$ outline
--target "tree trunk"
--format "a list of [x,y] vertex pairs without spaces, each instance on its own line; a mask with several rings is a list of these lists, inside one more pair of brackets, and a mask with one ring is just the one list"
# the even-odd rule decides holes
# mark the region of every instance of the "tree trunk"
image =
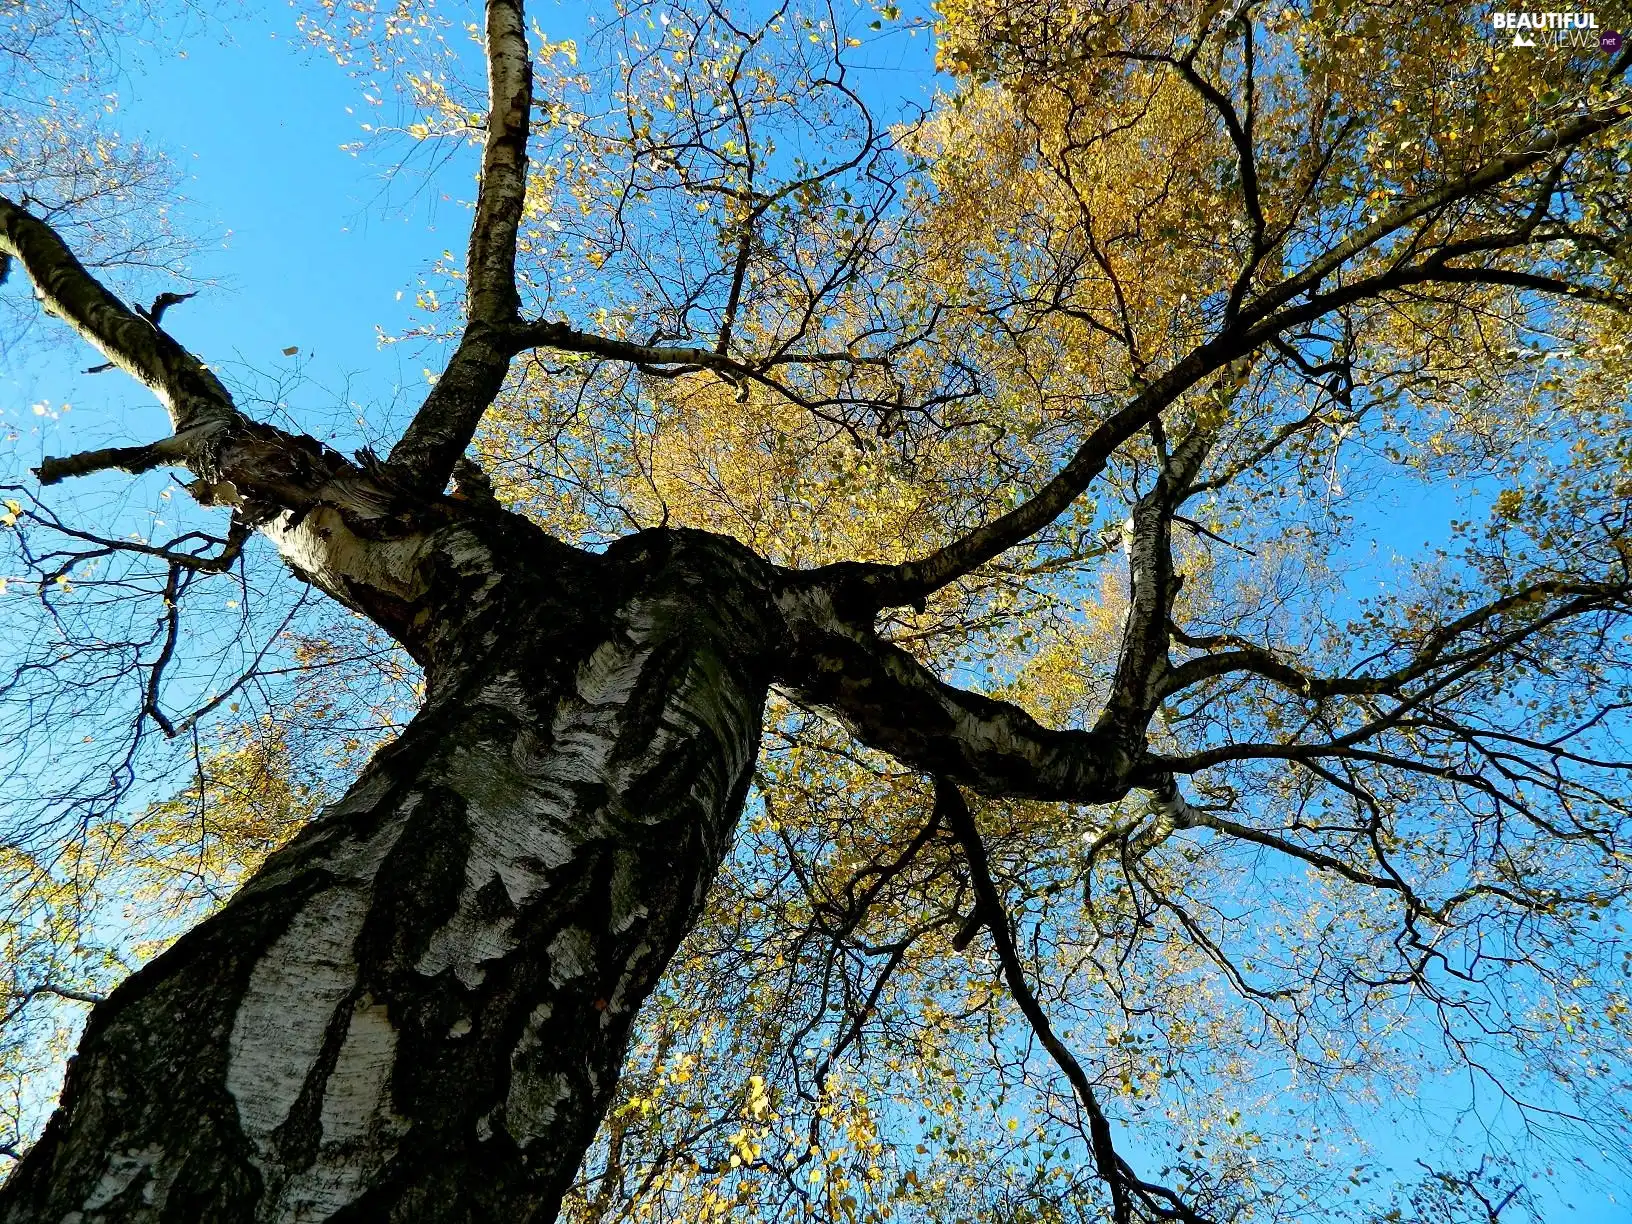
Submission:
[[0,1222],[551,1221],[612,1097],[634,1015],[695,919],[731,839],[754,765],[775,632],[760,563],[733,542],[683,531],[633,536],[599,557],[552,549],[521,558],[476,549],[435,603],[427,704],[400,739],[379,753],[346,797],[268,863],[227,907],[129,980],[93,1012],[50,1127],[0,1193]]

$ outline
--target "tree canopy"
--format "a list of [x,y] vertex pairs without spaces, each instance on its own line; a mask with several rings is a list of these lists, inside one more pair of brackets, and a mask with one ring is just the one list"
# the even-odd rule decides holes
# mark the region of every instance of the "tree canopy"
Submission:
[[[1538,1169],[1576,1160],[1607,1185],[1632,1173],[1632,947],[1625,930],[1632,887],[1632,324],[1632,51],[1592,37],[1515,47],[1482,5],[1404,6],[1381,0],[946,0],[924,14],[868,3],[609,2],[581,38],[551,40],[552,8],[491,0],[482,12],[403,1],[309,6],[299,19],[309,41],[359,78],[374,156],[480,159],[467,251],[425,267],[415,340],[446,362],[406,429],[353,464],[312,442],[302,471],[352,472],[428,499],[504,507],[579,550],[681,527],[730,537],[773,566],[812,574],[835,632],[799,642],[801,672],[774,684],[745,817],[701,915],[637,1020],[617,1094],[561,1213],[573,1221],[1511,1219],[1549,1203]],[[399,613],[278,555],[273,494],[213,475],[199,448],[271,446],[315,429],[177,343],[187,281],[142,254],[172,239],[126,204],[167,181],[151,154],[127,163],[77,121],[26,122],[0,128],[0,256],[39,302],[165,402],[175,434],[13,468],[5,490],[4,812],[0,835],[0,1069],[13,1159],[40,1125],[78,1008],[211,909],[327,803],[424,698]],[[198,502],[174,535],[141,533],[80,487]],[[0,59],[38,86],[36,4],[0,14]],[[138,473],[190,468],[185,493]]]

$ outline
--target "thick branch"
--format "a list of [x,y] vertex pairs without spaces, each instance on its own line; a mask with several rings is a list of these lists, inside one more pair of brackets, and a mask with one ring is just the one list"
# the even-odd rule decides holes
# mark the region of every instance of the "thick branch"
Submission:
[[1298,296],[1314,292],[1332,274],[1391,235],[1460,201],[1489,189],[1625,121],[1632,112],[1632,102],[1623,100],[1592,110],[1543,135],[1528,150],[1499,157],[1395,209],[1262,294],[1241,312],[1240,320],[1194,350],[1093,431],[1070,460],[1038,493],[1019,507],[925,557],[868,576],[869,596],[881,606],[911,604],[965,575],[1038,532],[1065,512],[1103,469],[1112,453],[1189,389],[1231,361],[1251,353],[1294,324],[1310,320],[1351,301],[1393,288],[1398,281],[1378,277],[1298,306],[1287,306]]
[[1130,586],[1130,598],[1116,674],[1097,728],[1122,740],[1134,750],[1143,747],[1145,727],[1161,698],[1161,686],[1171,669],[1169,630],[1172,607],[1182,581],[1172,562],[1172,526],[1178,506],[1183,502],[1217,434],[1217,421],[1245,385],[1251,363],[1238,361],[1213,393],[1213,403],[1202,406],[1188,435],[1170,456],[1166,454],[1157,423],[1151,424],[1163,455],[1155,486],[1136,502],[1126,528]]
[[1152,383],[1131,402],[1096,427],[1065,466],[1032,497],[1013,510],[927,556],[878,573],[869,584],[880,607],[911,604],[967,574],[1040,531],[1066,511],[1101,472],[1115,451],[1200,381],[1236,359],[1250,353],[1259,340],[1231,332],[1204,343]]
[[531,56],[526,37],[522,0],[488,0],[486,7],[486,43],[490,106],[480,183],[468,254],[469,317],[492,323],[509,322],[519,314],[520,300],[515,278],[516,243],[524,204],[528,166],[527,143],[532,104]]
[[34,471],[42,486],[49,486],[70,478],[110,470],[118,470],[133,474],[140,474],[174,461],[159,450],[156,443],[135,446],[102,448],[63,457],[46,457]]
[[791,574],[779,601],[792,637],[776,678],[794,700],[832,714],[865,743],[924,773],[948,777],[986,794],[1088,803],[1110,803],[1126,794],[1137,758],[1115,739],[1099,731],[1053,730],[1041,725],[1018,706],[947,685],[905,650],[845,621],[831,606],[828,587],[811,582],[809,575]]
[[[92,276],[50,226],[10,200],[0,197],[0,253],[17,259],[28,274],[46,311],[65,320],[78,334],[115,364],[151,389],[165,407],[176,432],[213,422],[225,423],[239,417],[229,394],[213,373],[158,326],[155,321],[126,305]],[[117,461],[101,466],[125,466]]]
[[1516,288],[1571,298],[1626,313],[1632,313],[1632,298],[1559,278],[1509,269],[1452,267],[1434,262],[1423,266],[1420,279],[1431,283],[1454,284],[1478,284]]
[[485,33],[490,97],[485,148],[467,261],[469,322],[445,371],[388,457],[388,463],[401,478],[426,491],[440,491],[501,388],[515,350],[508,337],[519,318],[520,300],[515,277],[516,243],[525,201],[528,165],[527,144],[532,103],[531,57],[526,35],[522,0],[487,0]]
[[96,449],[61,458],[47,456],[35,471],[42,486],[48,486],[69,478],[109,470],[119,470],[134,474],[140,474],[162,466],[186,466],[202,445],[226,427],[228,419],[212,418],[167,438],[139,446]]

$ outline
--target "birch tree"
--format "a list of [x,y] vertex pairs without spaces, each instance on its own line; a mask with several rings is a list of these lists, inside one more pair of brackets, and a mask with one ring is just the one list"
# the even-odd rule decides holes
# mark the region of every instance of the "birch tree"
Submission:
[[[1208,1111],[1267,1063],[1330,1086],[1398,1071],[1399,1033],[1425,1034],[1531,1120],[1557,1120],[1625,1149],[1627,749],[1632,453],[1627,450],[1630,50],[1507,47],[1471,7],[948,1],[932,33],[949,89],[926,114],[887,113],[856,62],[895,9],[623,5],[586,48],[547,41],[517,0],[488,0],[475,23],[487,79],[475,101],[436,39],[455,29],[431,9],[317,11],[312,36],[404,86],[404,139],[475,144],[480,162],[466,254],[425,316],[450,356],[392,446],[351,456],[246,409],[161,315],[114,295],[30,199],[0,199],[0,256],[48,314],[153,393],[171,421],[165,438],[47,459],[6,511],[9,531],[126,553],[161,577],[142,719],[177,730],[156,696],[180,641],[181,596],[254,549],[397,644],[423,672],[422,703],[337,800],[308,821],[300,779],[266,774],[277,818],[244,839],[276,848],[221,905],[92,1009],[54,1116],[0,1191],[0,1221],[452,1221],[715,1217],[1209,1220],[1297,1214],[1325,1172],[1254,1148],[1255,1121]],[[53,507],[59,484],[164,468],[223,524],[213,544],[121,545]],[[1468,483],[1478,512],[1377,588],[1346,533],[1391,478]],[[1416,1197],[1438,1209],[1485,1186],[1451,1170]],[[974,1115],[1014,1094],[1031,1102],[1025,1132]],[[38,568],[43,600],[63,598],[61,558]]]

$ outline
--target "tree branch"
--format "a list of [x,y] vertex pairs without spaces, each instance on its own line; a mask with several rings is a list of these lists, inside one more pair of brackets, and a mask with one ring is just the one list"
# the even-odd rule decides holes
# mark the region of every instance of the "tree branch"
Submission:
[[1206,1223],[1168,1189],[1144,1183],[1115,1151],[1108,1122],[1082,1066],[1055,1033],[1043,1009],[1027,980],[1007,912],[994,880],[983,840],[957,785],[944,777],[935,777],[935,804],[961,845],[968,864],[979,915],[992,935],[994,947],[1008,988],[1035,1035],[1071,1085],[1089,1121],[1090,1138],[1097,1172],[1111,1189],[1114,1221],[1125,1224],[1132,1220],[1132,1196],[1137,1193],[1144,1207],[1160,1217],[1202,1224]]
[[[1481,661],[1556,623],[1561,616],[1582,615],[1614,606],[1632,596],[1632,586],[1624,582],[1595,583],[1548,581],[1530,584],[1444,623],[1427,635],[1406,664],[1384,674],[1349,676],[1315,676],[1304,673],[1268,649],[1238,638],[1197,638],[1175,631],[1181,643],[1203,649],[1213,644],[1228,645],[1230,649],[1186,660],[1166,675],[1159,688],[1164,698],[1203,680],[1237,672],[1256,674],[1299,696],[1315,700],[1343,696],[1371,696],[1391,694],[1441,668],[1462,666],[1471,659]],[[1569,602],[1477,646],[1447,654],[1447,650],[1457,639],[1486,626],[1501,615],[1559,597],[1569,597]]]
[[865,743],[922,772],[954,779],[986,794],[1088,803],[1108,803],[1125,796],[1139,758],[1124,745],[1100,730],[1054,730],[1043,726],[1018,706],[947,685],[908,652],[847,621],[831,605],[832,590],[807,574],[784,570],[785,585],[778,599],[792,637],[775,679],[797,703],[831,714]]
[[1436,261],[1422,266],[1421,281],[1448,284],[1479,284],[1526,289],[1587,302],[1625,313],[1632,313],[1632,298],[1608,292],[1595,287],[1537,274],[1498,268],[1471,268],[1446,266]]
[[1405,204],[1344,241],[1253,300],[1234,323],[1198,347],[1147,386],[1134,400],[1096,427],[1065,466],[1032,497],[1017,508],[924,557],[894,567],[873,569],[863,578],[868,597],[878,607],[914,604],[1030,537],[1063,514],[1100,473],[1114,451],[1192,387],[1233,360],[1248,355],[1295,323],[1308,321],[1346,303],[1387,290],[1393,283],[1377,277],[1298,306],[1288,306],[1297,296],[1312,292],[1338,269],[1394,233],[1453,204],[1510,179],[1558,154],[1624,122],[1632,112],[1632,100],[1623,99],[1592,110],[1545,134],[1529,150],[1499,157]]
[[47,983],[33,987],[11,996],[15,1001],[0,1017],[0,1025],[10,1023],[34,1000],[42,996],[52,996],[71,1002],[76,1002],[93,1006],[103,1001],[104,996],[97,994]]
[[515,351],[509,335],[519,320],[520,301],[515,274],[516,243],[525,201],[528,166],[527,146],[533,98],[531,56],[526,37],[523,0],[487,0],[485,34],[489,88],[487,133],[467,260],[467,325],[450,362],[386,461],[398,478],[425,492],[440,492],[502,386]]
[[1115,451],[1208,375],[1252,351],[1259,339],[1232,331],[1200,345],[1127,404],[1094,429],[1063,468],[1026,502],[927,556],[871,573],[866,580],[869,597],[880,607],[914,604],[967,574],[1042,530],[1067,510],[1102,471]]
[[1172,554],[1172,525],[1177,507],[1184,501],[1217,433],[1218,422],[1244,386],[1252,368],[1247,360],[1236,361],[1212,395],[1213,404],[1202,406],[1186,439],[1169,455],[1165,455],[1154,487],[1136,502],[1125,529],[1130,581],[1130,597],[1116,673],[1097,728],[1137,749],[1143,746],[1145,729],[1161,697],[1161,687],[1172,666],[1169,658],[1171,611],[1183,577],[1175,572]]
[[[1147,756],[1145,766],[1161,771],[1191,773],[1229,761],[1252,759],[1281,759],[1308,762],[1324,757],[1370,758],[1357,746],[1403,724],[1410,712],[1424,707],[1435,695],[1495,660],[1528,638],[1573,616],[1610,610],[1624,615],[1632,609],[1628,602],[1629,587],[1625,584],[1607,584],[1547,612],[1484,645],[1411,668],[1411,678],[1426,681],[1414,694],[1402,692],[1400,683],[1377,687],[1374,691],[1395,698],[1395,706],[1382,714],[1368,708],[1369,721],[1329,740],[1315,743],[1279,742],[1250,742],[1203,750],[1180,757]],[[1434,635],[1437,639],[1448,627],[1444,627]],[[1376,683],[1360,677],[1359,683]]]
[[[240,417],[225,387],[207,367],[160,328],[156,320],[162,309],[157,301],[153,319],[129,307],[103,286],[76,258],[52,227],[9,199],[0,196],[0,253],[17,259],[25,269],[46,312],[57,315],[112,362],[151,389],[165,407],[176,433],[207,424],[226,424]],[[55,477],[78,474],[70,469]],[[101,466],[124,466],[119,461]]]
[[1346,239],[1309,264],[1300,272],[1284,279],[1255,298],[1246,314],[1257,321],[1299,296],[1313,290],[1345,264],[1410,224],[1428,217],[1452,204],[1495,186],[1627,120],[1632,113],[1632,100],[1624,98],[1589,111],[1541,136],[1530,149],[1498,157],[1404,204]]
[[707,370],[735,379],[760,377],[766,371],[780,366],[830,364],[883,365],[885,357],[860,355],[841,351],[783,352],[757,360],[727,356],[724,352],[696,347],[639,343],[579,330],[564,321],[534,320],[521,324],[508,334],[514,352],[541,347],[629,362],[642,367],[668,367],[662,372],[670,374]]
[[46,457],[34,471],[43,487],[66,479],[106,470],[120,470],[136,475],[163,466],[186,466],[202,445],[226,428],[227,420],[212,418],[160,441],[131,447],[102,448],[65,457]]

